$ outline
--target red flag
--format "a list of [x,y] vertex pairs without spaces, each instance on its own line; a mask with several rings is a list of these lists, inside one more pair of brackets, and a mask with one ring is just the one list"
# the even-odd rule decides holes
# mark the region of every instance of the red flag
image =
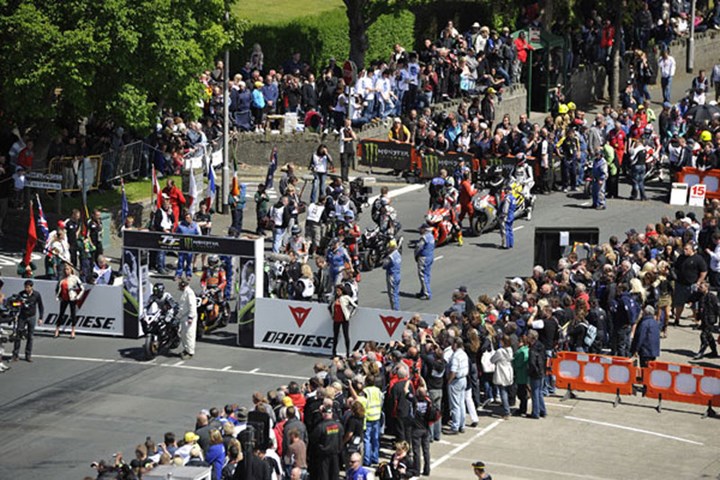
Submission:
[[162,190],[159,182],[157,177],[157,173],[153,165],[152,171],[153,193],[156,197],[156,204],[158,209],[162,208]]
[[36,245],[37,241],[37,236],[33,205],[32,200],[30,203],[30,211],[29,209],[30,217],[28,231],[28,235],[26,243],[26,250],[24,258],[24,262],[27,267],[30,263],[31,259],[31,255]]

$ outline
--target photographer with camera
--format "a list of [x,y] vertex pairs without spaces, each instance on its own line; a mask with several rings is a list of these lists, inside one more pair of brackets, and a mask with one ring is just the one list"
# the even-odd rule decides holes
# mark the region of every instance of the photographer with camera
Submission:
[[[42,319],[44,316],[44,308],[41,295],[33,289],[34,284],[32,280],[26,280],[24,284],[24,290],[18,294],[23,303],[18,316],[17,333],[15,337],[12,361],[15,362],[19,360],[19,353],[23,335],[26,339],[25,357],[27,362],[32,362],[32,356],[33,338],[36,320],[39,326],[42,324]],[[39,310],[39,318],[37,315]]]

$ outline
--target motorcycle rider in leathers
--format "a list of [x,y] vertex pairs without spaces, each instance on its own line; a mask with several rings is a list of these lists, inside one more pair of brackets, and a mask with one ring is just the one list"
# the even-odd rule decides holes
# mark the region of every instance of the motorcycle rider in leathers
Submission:
[[527,211],[527,220],[531,220],[532,215],[533,201],[531,190],[535,184],[533,170],[531,166],[526,162],[526,158],[524,153],[521,152],[516,155],[516,164],[513,172],[513,176],[516,182],[522,186],[522,193],[524,197]]

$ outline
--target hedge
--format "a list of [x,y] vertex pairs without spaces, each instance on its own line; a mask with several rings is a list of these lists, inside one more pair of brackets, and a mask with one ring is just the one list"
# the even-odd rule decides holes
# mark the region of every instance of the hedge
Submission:
[[[241,65],[248,61],[252,47],[256,43],[261,45],[264,55],[265,69],[278,67],[288,59],[296,48],[300,51],[303,60],[309,64],[318,73],[322,67],[326,66],[330,57],[335,57],[340,65],[348,57],[350,48],[348,21],[344,8],[337,9],[320,15],[303,17],[283,25],[252,25],[243,37],[244,49],[234,53],[231,59],[231,75],[237,71]],[[374,59],[389,59],[394,43],[401,43],[408,51],[414,48],[415,15],[411,12],[405,11],[395,15],[385,15],[380,17],[376,23],[371,26],[368,32],[369,48],[366,54],[366,63]]]

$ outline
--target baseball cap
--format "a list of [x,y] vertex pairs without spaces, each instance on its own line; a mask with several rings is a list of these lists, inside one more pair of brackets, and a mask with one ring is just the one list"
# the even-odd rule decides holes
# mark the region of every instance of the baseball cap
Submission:
[[286,407],[294,406],[293,400],[289,397],[287,396],[283,398],[283,405]]
[[200,438],[195,432],[189,431],[185,433],[184,438],[185,443],[191,443],[196,441]]
[[477,461],[472,464],[472,467],[477,470],[483,470],[484,472],[485,466],[484,462],[480,461]]

